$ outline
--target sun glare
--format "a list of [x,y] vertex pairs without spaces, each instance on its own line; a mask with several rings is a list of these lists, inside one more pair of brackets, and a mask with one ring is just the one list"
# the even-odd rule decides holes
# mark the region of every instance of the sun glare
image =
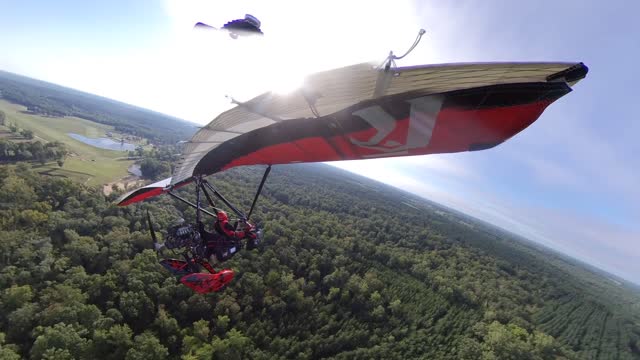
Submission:
[[[165,8],[172,22],[173,38],[171,46],[176,49],[170,67],[181,75],[175,80],[184,91],[180,94],[179,112],[189,111],[200,115],[192,117],[194,121],[207,121],[228,107],[227,96],[242,101],[246,101],[262,93],[272,91],[279,94],[288,94],[299,88],[308,74],[365,61],[381,61],[397,42],[410,42],[419,28],[411,3],[398,3],[391,12],[387,7],[371,5],[373,1],[358,0],[351,2],[328,0],[321,5],[293,1],[255,2],[251,4],[227,4],[223,7],[214,2],[199,0],[188,2],[167,0]],[[224,33],[192,31],[193,25],[200,21],[217,27],[232,19],[243,17],[245,13],[250,13],[261,20],[265,37],[234,40]],[[308,14],[313,13],[313,17],[283,16],[283,14]],[[367,8],[366,16],[352,17],[363,8]],[[386,23],[384,27],[369,25],[374,23]],[[330,9],[342,9],[338,13]]]

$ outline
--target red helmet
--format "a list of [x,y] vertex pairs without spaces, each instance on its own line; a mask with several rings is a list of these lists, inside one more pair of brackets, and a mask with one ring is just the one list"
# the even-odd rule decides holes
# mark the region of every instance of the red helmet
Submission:
[[217,212],[217,219],[220,221],[228,221],[228,216],[226,212],[221,210]]

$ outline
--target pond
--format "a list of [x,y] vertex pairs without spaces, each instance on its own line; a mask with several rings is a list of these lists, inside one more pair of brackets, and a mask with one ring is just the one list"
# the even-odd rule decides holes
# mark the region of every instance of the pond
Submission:
[[128,151],[136,149],[136,145],[124,142],[116,141],[112,139],[108,138],[92,138],[86,137],[82,135],[73,133],[68,133],[68,135],[74,139],[89,145],[103,149],[121,151]]

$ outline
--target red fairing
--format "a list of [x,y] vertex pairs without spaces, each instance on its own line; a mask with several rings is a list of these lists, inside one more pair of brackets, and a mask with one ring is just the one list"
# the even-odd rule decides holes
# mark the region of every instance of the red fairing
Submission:
[[164,259],[159,262],[163,266],[168,270],[175,275],[184,275],[189,273],[188,263],[185,261],[174,259]]
[[179,281],[199,294],[204,294],[221,290],[226,285],[230,283],[233,279],[235,274],[233,270],[229,269],[225,269],[215,274],[195,273],[183,276]]

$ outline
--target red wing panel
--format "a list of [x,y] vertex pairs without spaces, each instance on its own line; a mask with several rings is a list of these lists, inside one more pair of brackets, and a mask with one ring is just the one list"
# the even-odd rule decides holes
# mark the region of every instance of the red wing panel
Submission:
[[537,120],[551,102],[546,100],[528,104],[489,109],[475,110],[445,109],[439,113],[438,120],[428,147],[413,150],[411,154],[425,154],[458,152],[492,147],[501,143],[523,130]]
[[119,206],[125,206],[134,203],[142,201],[148,198],[156,196],[162,194],[166,192],[164,188],[160,187],[156,188],[142,188],[135,191],[124,196],[117,204]]
[[363,102],[336,113],[318,118],[286,120],[246,133],[218,146],[203,157],[194,170],[194,174],[208,175],[237,166],[263,164],[267,165],[361,159],[469,151],[486,149],[498,145],[532,124],[552,102],[571,91],[565,82],[502,84],[432,95],[423,96],[419,93],[400,94]]
[[[385,151],[377,149],[357,147],[350,143],[349,138],[365,138],[373,131],[369,130],[328,139],[319,137],[306,139],[291,143],[279,144],[266,147],[245,156],[239,157],[228,164],[221,170],[226,170],[238,166],[260,164],[284,164],[300,162],[309,162],[351,160],[374,158],[459,152],[487,149],[498,145],[524,129],[534,122],[549,104],[548,102],[539,102],[534,104],[514,106],[507,108],[477,111],[466,110],[462,111],[450,110],[444,110],[439,115],[429,143],[424,147],[407,148],[403,147],[397,151]],[[403,129],[406,135],[410,119],[397,120],[397,128]],[[313,143],[314,153],[306,154],[300,151],[300,146],[309,150],[308,143]],[[337,152],[335,147],[330,147],[330,143],[338,144],[344,150],[342,156]],[[265,159],[270,159],[270,162],[261,162]],[[388,141],[394,143],[392,139]]]
[[172,178],[168,178],[152,184],[151,184],[128,193],[119,198],[116,204],[119,206],[126,206],[133,203],[139,202],[152,197],[163,194],[167,192],[171,189],[178,188],[192,182],[188,179],[171,187],[169,187]]

